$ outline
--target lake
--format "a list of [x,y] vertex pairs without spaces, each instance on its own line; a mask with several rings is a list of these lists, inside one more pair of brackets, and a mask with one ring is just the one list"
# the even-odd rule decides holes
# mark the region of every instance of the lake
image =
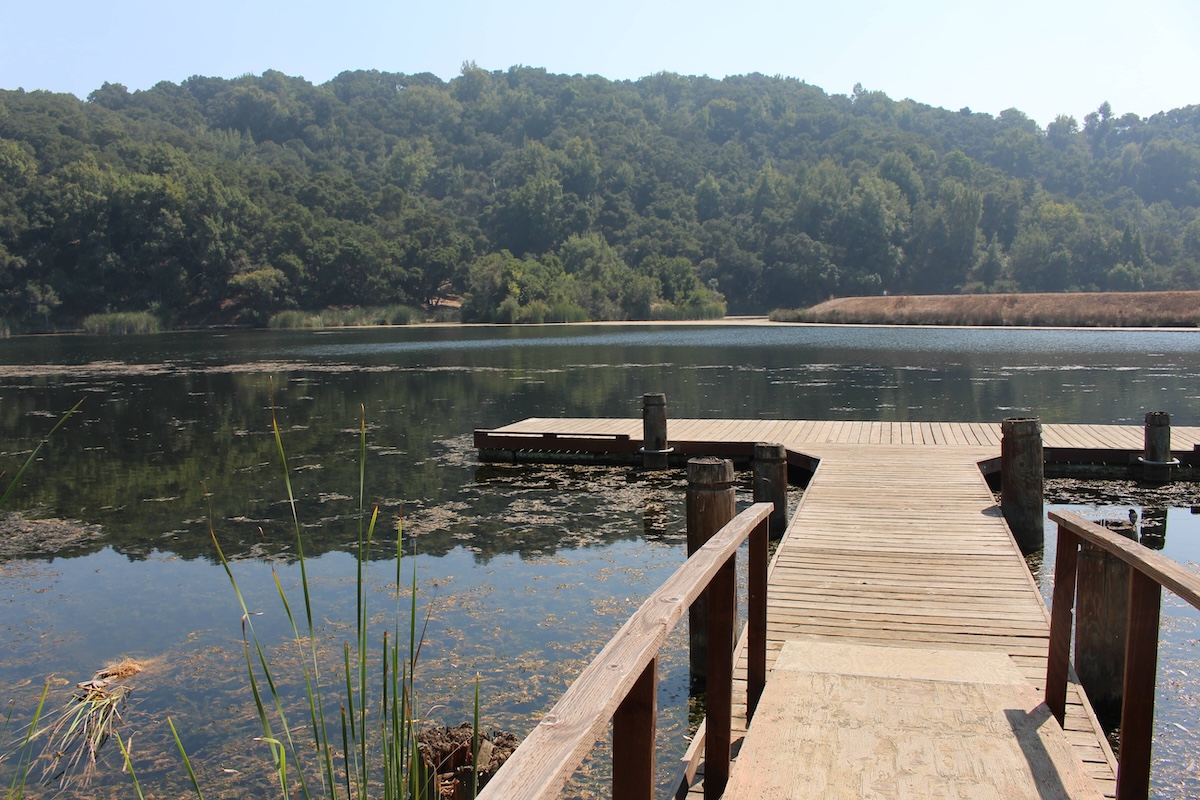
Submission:
[[[469,721],[475,673],[480,674],[485,723],[525,733],[631,611],[683,560],[683,475],[601,467],[480,465],[472,448],[471,431],[534,416],[639,416],[643,392],[667,392],[669,416],[832,419],[982,421],[1034,414],[1046,422],[1141,424],[1146,411],[1167,410],[1181,426],[1200,421],[1200,332],[831,327],[574,325],[534,327],[424,327],[318,332],[177,333],[125,338],[65,336],[0,339],[0,467],[11,476],[59,415],[82,398],[84,404],[42,451],[7,508],[71,522],[71,543],[36,542],[0,565],[0,702],[14,701],[12,727],[27,719],[48,676],[59,705],[77,682],[124,655],[146,661],[125,716],[139,778],[165,792],[188,791],[163,719],[170,713],[198,764],[206,796],[235,797],[267,791],[271,778],[266,746],[257,743],[241,641],[241,609],[214,551],[212,535],[221,542],[272,656],[285,671],[296,659],[271,575],[293,592],[298,582],[295,539],[271,421],[274,408],[286,453],[321,631],[320,652],[336,663],[354,617],[361,424],[366,423],[366,505],[379,505],[381,538],[368,573],[370,609],[390,626],[397,522],[403,521],[406,585],[414,564],[425,637],[417,680],[428,725]],[[1155,782],[1160,796],[1178,796],[1173,786],[1197,787],[1194,740],[1195,680],[1167,672],[1177,691],[1163,722],[1172,778]],[[660,702],[663,746],[682,752],[686,726],[686,661],[677,635],[665,654]],[[1172,511],[1167,551],[1185,561],[1197,560],[1198,517]],[[77,796],[129,796],[127,780],[110,767]],[[1181,653],[1176,669],[1187,672],[1196,634],[1182,622],[1165,648]],[[576,792],[586,796],[607,767],[600,758],[584,767]],[[300,691],[298,665],[287,688]]]

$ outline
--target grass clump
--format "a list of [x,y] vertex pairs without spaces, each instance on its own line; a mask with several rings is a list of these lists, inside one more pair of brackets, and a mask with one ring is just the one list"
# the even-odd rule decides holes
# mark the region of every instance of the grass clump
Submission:
[[550,303],[540,300],[533,300],[523,306],[516,298],[509,296],[499,305],[493,315],[491,321],[501,324],[531,324],[588,322],[590,318],[587,311],[576,303],[566,301]]
[[343,327],[360,327],[410,324],[417,316],[417,312],[410,307],[402,305],[390,305],[377,307],[350,307],[328,308],[321,311],[309,311],[291,310],[279,312],[271,316],[267,325],[273,329],[297,329]]
[[708,300],[678,305],[668,302],[654,304],[650,311],[650,319],[655,320],[702,320],[721,319],[725,317],[727,308],[725,302]]
[[162,329],[161,321],[156,315],[148,311],[138,312],[119,312],[90,315],[84,318],[81,324],[82,329],[88,334],[121,335],[157,333]]
[[46,727],[35,732],[34,737],[47,736],[41,757],[45,761],[42,777],[45,783],[56,783],[61,790],[77,779],[81,785],[87,786],[96,773],[98,753],[110,737],[119,735],[117,729],[132,689],[125,681],[141,672],[144,665],[131,658],[97,671],[92,679],[77,684],[76,691],[64,706],[52,715],[52,721]]

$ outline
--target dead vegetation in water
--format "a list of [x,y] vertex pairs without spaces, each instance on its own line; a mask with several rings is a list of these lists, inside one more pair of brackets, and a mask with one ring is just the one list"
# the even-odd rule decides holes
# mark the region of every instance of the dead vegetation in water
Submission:
[[47,736],[40,758],[43,762],[42,780],[47,785],[55,784],[61,790],[72,784],[87,786],[98,772],[98,754],[111,737],[120,735],[119,729],[132,687],[125,681],[145,671],[146,664],[129,657],[98,670],[91,679],[76,683],[76,690],[65,704],[51,714],[48,722],[35,736]]
[[771,314],[772,321],[832,324],[889,324],[967,326],[1124,327],[1170,327],[1193,328],[1200,326],[1200,290],[1132,293],[1074,293],[880,296],[835,298],[807,309],[777,310]]
[[101,526],[68,519],[31,519],[20,513],[0,513],[0,562],[18,558],[35,558],[55,555],[67,550],[83,548],[98,541],[104,535]]

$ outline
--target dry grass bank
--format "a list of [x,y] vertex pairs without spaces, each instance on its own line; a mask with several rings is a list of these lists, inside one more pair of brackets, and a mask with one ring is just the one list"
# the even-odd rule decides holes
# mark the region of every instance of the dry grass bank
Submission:
[[772,321],[827,323],[997,326],[1126,327],[1200,327],[1200,291],[1174,291],[1169,292],[887,296],[837,298],[806,309],[772,312]]

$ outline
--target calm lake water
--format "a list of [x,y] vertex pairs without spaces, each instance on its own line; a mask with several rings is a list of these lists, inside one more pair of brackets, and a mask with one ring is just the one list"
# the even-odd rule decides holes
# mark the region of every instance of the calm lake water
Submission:
[[[209,527],[227,551],[261,634],[295,690],[300,676],[272,579],[273,568],[290,592],[296,588],[295,544],[271,422],[273,406],[282,431],[321,628],[321,652],[336,663],[353,617],[361,419],[367,426],[366,503],[380,506],[381,527],[392,541],[378,547],[369,574],[371,609],[390,627],[396,522],[403,518],[406,577],[415,564],[422,615],[429,614],[418,679],[429,725],[469,721],[474,675],[480,673],[485,720],[524,734],[642,599],[683,560],[683,475],[594,467],[490,466],[477,463],[470,433],[530,416],[638,416],[643,392],[666,391],[670,416],[975,421],[1035,413],[1045,422],[1140,423],[1148,410],[1170,410],[1176,424],[1200,425],[1200,332],[977,330],[757,326],[550,326],[392,329],[325,332],[178,333],[143,337],[37,337],[0,340],[0,468],[12,474],[61,413],[83,397],[83,406],[45,448],[7,509],[83,523],[92,536],[50,553],[25,552],[0,564],[0,702],[14,701],[11,729],[27,719],[48,676],[58,705],[97,669],[126,655],[145,660],[125,720],[140,778],[164,793],[187,791],[164,721],[169,712],[199,766],[207,797],[269,794],[268,753],[257,743],[241,645],[241,610],[214,552]],[[1200,795],[1195,756],[1194,620],[1181,609],[1164,650],[1178,651],[1163,683],[1176,687],[1160,725],[1171,778],[1155,780],[1160,796]],[[686,664],[677,635],[666,652],[661,692],[663,755],[683,749],[686,727]],[[1186,562],[1200,560],[1197,516],[1172,511],[1167,550]],[[128,781],[111,768],[75,796],[128,796]],[[598,758],[579,780],[581,796],[607,768]],[[0,781],[9,782],[11,759],[0,762]]]

